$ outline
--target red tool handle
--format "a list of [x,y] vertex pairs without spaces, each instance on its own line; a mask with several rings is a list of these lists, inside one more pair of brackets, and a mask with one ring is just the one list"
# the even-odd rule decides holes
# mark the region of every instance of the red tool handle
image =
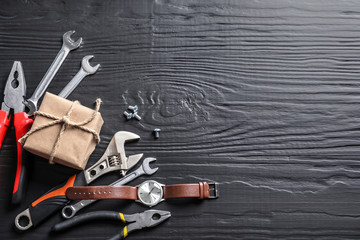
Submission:
[[6,133],[8,127],[10,122],[10,117],[8,117],[8,112],[6,111],[0,110],[0,149],[2,144],[2,143]]
[[26,158],[23,159],[23,149],[21,145],[18,141],[29,129],[34,121],[28,117],[30,116],[24,112],[14,113],[14,122],[15,132],[17,143],[17,167],[13,191],[12,202],[14,204],[19,204],[24,195],[25,186],[27,179],[28,168]]

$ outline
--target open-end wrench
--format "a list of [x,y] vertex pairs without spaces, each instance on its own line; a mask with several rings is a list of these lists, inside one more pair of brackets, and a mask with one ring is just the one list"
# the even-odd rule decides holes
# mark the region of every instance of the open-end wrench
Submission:
[[[145,158],[141,166],[139,168],[120,179],[109,185],[114,186],[119,186],[124,185],[130,182],[138,177],[146,174],[147,175],[151,175],[155,173],[158,169],[159,168],[155,168],[151,169],[149,164],[154,161],[156,161],[156,158]],[[68,205],[63,208],[62,211],[62,215],[63,217],[68,219],[73,217],[78,211],[87,206],[98,200],[95,200],[90,199],[88,200],[82,200],[72,205]]]
[[70,93],[75,89],[82,80],[85,77],[89,75],[93,74],[97,71],[100,66],[100,64],[97,64],[97,65],[93,67],[89,64],[89,60],[93,58],[95,56],[91,55],[87,55],[89,56],[86,56],[82,59],[81,66],[80,70],[78,72],[73,78],[58,95],[59,96],[65,98],[67,98]]
[[53,78],[64,61],[70,51],[75,49],[79,47],[82,42],[82,38],[80,38],[75,42],[69,37],[76,31],[67,31],[63,36],[63,43],[62,47],[58,53],[56,57],[47,71],[37,87],[31,97],[25,101],[25,105],[28,109],[28,114],[31,115],[37,110],[37,104],[39,100],[44,93],[51,82]]

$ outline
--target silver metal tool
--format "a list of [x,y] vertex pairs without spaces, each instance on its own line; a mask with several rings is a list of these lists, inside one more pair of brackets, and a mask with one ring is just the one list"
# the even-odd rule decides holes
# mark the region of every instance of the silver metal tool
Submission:
[[[139,168],[120,179],[109,185],[114,186],[119,186],[124,185],[139,177],[143,175],[151,175],[155,173],[158,169],[159,168],[152,168],[150,167],[150,163],[156,161],[156,158],[145,158],[141,166]],[[98,200],[94,200],[90,199],[91,200],[82,200],[72,205],[68,205],[63,208],[62,211],[62,216],[67,219],[72,218],[78,211],[87,206],[97,201]]]
[[111,171],[119,170],[124,177],[127,171],[136,164],[143,155],[144,154],[139,154],[133,155],[126,157],[125,153],[124,144],[129,141],[136,140],[140,139],[140,136],[130,132],[123,131],[119,131],[114,135],[107,148],[105,152],[98,162],[93,165],[89,168],[84,171],[85,180],[88,184],[102,175],[107,173]]
[[89,56],[86,56],[82,59],[81,66],[80,70],[78,72],[73,78],[58,95],[59,96],[65,98],[67,98],[70,94],[78,85],[83,79],[85,77],[92,74],[96,73],[96,72],[100,66],[100,64],[97,64],[97,65],[93,67],[89,64],[89,60],[93,58],[95,56],[91,55],[87,55]]
[[31,97],[25,101],[25,105],[28,109],[28,114],[33,114],[37,109],[37,105],[39,100],[44,93],[54,77],[70,51],[75,49],[79,47],[82,42],[82,38],[80,38],[75,42],[69,37],[76,31],[67,31],[63,36],[63,43],[62,47],[58,53],[56,57],[47,71],[37,87]]

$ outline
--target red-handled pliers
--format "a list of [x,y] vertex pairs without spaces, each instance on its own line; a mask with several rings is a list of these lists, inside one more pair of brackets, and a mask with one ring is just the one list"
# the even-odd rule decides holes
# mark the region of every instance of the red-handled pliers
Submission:
[[12,203],[16,204],[20,202],[23,196],[24,190],[24,186],[26,179],[27,171],[25,162],[23,158],[22,159],[23,151],[22,146],[18,141],[29,129],[34,121],[23,111],[25,110],[24,99],[26,92],[26,84],[23,70],[21,62],[15,61],[13,65],[7,81],[5,87],[3,104],[2,102],[0,113],[0,149],[2,144],[3,140],[10,122],[10,109],[13,109],[14,113],[14,122],[15,132],[17,143],[17,167],[14,186],[13,190]]

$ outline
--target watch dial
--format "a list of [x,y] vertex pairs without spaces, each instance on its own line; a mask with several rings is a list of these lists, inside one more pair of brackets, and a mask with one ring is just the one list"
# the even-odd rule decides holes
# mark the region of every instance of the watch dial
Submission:
[[154,181],[146,181],[139,186],[138,191],[138,196],[140,201],[145,204],[150,206],[155,205],[160,202],[163,196],[163,193],[162,188],[160,184]]

